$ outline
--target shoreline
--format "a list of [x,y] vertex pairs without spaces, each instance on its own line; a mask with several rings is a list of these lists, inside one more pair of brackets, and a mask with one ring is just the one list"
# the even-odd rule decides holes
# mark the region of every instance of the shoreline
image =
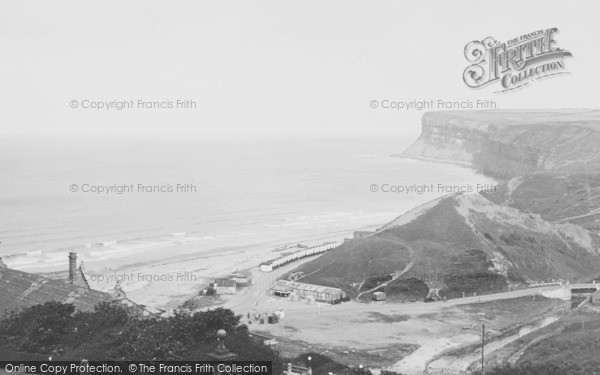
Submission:
[[[160,309],[172,309],[194,296],[216,278],[223,277],[237,270],[254,269],[259,267],[260,262],[275,259],[284,255],[287,251],[281,248],[293,244],[300,244],[306,246],[315,246],[332,241],[341,241],[352,236],[353,232],[343,231],[336,231],[319,235],[290,238],[283,241],[278,239],[247,243],[243,241],[225,246],[211,247],[198,251],[193,251],[166,257],[165,253],[176,254],[182,247],[176,244],[145,247],[143,253],[130,255],[116,259],[93,259],[82,257],[87,269],[93,269],[85,272],[92,289],[110,293],[114,290],[117,280],[121,281],[122,287],[128,298],[137,303]],[[47,265],[35,258],[30,258],[25,262],[7,262],[9,267],[23,271],[44,275],[53,271],[56,266],[46,267]],[[57,261],[61,262],[58,267],[63,271],[68,269],[66,252],[58,252]],[[366,230],[375,230],[378,224],[360,228]]]
[[[316,246],[328,241],[342,241],[353,236],[353,232],[362,230],[373,231],[383,227],[409,212],[441,197],[437,197],[422,203],[416,203],[402,212],[391,215],[389,219],[365,225],[342,229],[331,224],[332,231],[288,237],[254,239],[238,235],[231,235],[208,239],[199,234],[189,235],[183,231],[151,237],[107,241],[58,249],[31,251],[15,257],[5,255],[3,258],[9,267],[28,272],[44,274],[69,269],[65,254],[70,250],[78,250],[78,262],[84,260],[86,268],[86,273],[94,278],[90,284],[93,289],[108,292],[112,291],[119,276],[123,281],[123,289],[129,298],[139,303],[158,308],[170,308],[194,296],[212,279],[224,276],[237,270],[257,268],[261,262],[277,258],[286,252],[285,248],[290,245],[301,244],[307,246]],[[435,163],[448,163],[471,169],[475,174],[481,174],[468,164],[446,161],[439,159],[430,159],[393,154],[389,156]],[[165,257],[165,253],[174,255]]]
[[406,156],[401,153],[396,154],[392,154],[389,156],[404,159],[415,160],[428,162],[437,163],[450,164],[471,169],[476,173],[482,173],[475,169],[472,163],[468,162],[462,162],[453,160],[437,158],[430,158],[418,156]]

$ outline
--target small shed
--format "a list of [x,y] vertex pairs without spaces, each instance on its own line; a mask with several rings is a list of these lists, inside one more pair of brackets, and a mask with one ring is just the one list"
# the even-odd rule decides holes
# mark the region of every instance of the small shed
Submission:
[[382,301],[386,299],[386,294],[383,292],[379,291],[372,293],[373,300],[378,301]]
[[260,264],[260,270],[263,272],[269,272],[273,271],[273,263],[271,262],[264,262]]
[[216,279],[214,283],[214,285],[213,289],[215,290],[216,294],[235,294],[236,292],[236,282],[232,280],[228,279]]
[[239,271],[235,271],[237,272],[230,273],[229,276],[230,279],[235,281],[238,286],[247,286],[250,282],[251,278],[249,272]]

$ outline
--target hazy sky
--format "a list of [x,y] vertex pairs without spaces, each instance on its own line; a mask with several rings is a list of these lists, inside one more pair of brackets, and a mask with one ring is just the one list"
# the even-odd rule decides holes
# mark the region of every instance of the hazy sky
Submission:
[[[500,108],[527,108],[597,107],[600,82],[598,45],[600,4],[595,1],[459,1],[245,1],[0,1],[0,92],[1,134],[146,135],[221,136],[374,135],[418,135],[422,112],[370,108],[370,100],[443,100],[494,99]],[[557,43],[575,55],[566,61],[570,75],[538,81],[526,89],[496,95],[497,85],[473,91],[462,82],[462,73],[468,64],[462,53],[467,42],[492,36],[502,42],[535,30],[558,26]],[[70,101],[140,100],[155,101],[189,99],[198,102],[195,110],[144,110],[102,111],[70,107]]]

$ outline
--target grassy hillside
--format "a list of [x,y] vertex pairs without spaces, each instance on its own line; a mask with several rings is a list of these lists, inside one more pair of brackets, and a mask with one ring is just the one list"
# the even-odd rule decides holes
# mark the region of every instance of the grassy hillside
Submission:
[[[370,236],[348,241],[342,246],[299,268],[304,274],[301,281],[339,287],[356,294],[384,285],[387,293],[402,298],[426,294],[429,288],[439,289],[442,295],[453,297],[475,292],[486,293],[539,281],[587,281],[600,276],[600,110],[551,110],[439,111],[424,114],[422,135],[402,155],[409,157],[456,162],[470,165],[490,175],[512,179],[500,184],[496,191],[479,194],[460,194],[427,203],[401,216]],[[403,271],[402,277],[390,283],[391,274],[397,275]]]
[[[600,312],[585,311],[575,311],[549,326],[542,329],[535,335],[526,336],[509,345],[501,351],[494,354],[488,361],[488,369],[495,368],[488,373],[495,374],[507,374],[512,373],[533,374],[537,372],[526,372],[529,369],[556,369],[556,372],[538,372],[543,373],[584,375],[600,373],[600,339]],[[510,360],[510,364],[506,363]]]
[[600,314],[596,313],[575,312],[561,320],[557,326],[548,327],[539,334],[550,334],[545,340],[539,341],[531,345],[519,359],[516,364],[529,364],[547,361],[550,357],[553,362],[562,363],[569,361],[574,361],[582,364],[586,363],[595,369],[600,370]]
[[406,271],[399,280],[387,286],[388,295],[401,294],[403,298],[415,295],[421,296],[428,293],[424,286],[438,288],[441,294],[451,298],[475,292],[482,293],[506,290],[509,284],[526,284],[533,281],[547,281],[561,279],[576,281],[588,278],[600,270],[600,256],[598,252],[598,236],[572,224],[550,223],[535,215],[523,213],[518,210],[497,205],[480,195],[466,195],[462,194],[442,199],[410,220],[405,220],[401,217],[372,235],[347,241],[339,248],[303,265],[296,270],[304,273],[303,282],[340,287],[354,294],[368,290],[389,280],[391,274]]
[[392,236],[378,236],[374,237],[368,237],[347,241],[339,248],[326,253],[314,261],[304,264],[293,272],[302,271],[307,275],[303,277],[298,281],[338,287],[354,293],[359,285],[365,281],[371,285],[371,280],[376,280],[398,270],[403,270],[411,260],[411,252],[404,242]]
[[539,214],[544,220],[556,222],[569,222],[593,231],[600,231],[600,175],[576,175],[536,174],[518,178],[499,184],[496,191],[490,191],[483,193],[485,197],[495,203],[519,209],[519,211]]

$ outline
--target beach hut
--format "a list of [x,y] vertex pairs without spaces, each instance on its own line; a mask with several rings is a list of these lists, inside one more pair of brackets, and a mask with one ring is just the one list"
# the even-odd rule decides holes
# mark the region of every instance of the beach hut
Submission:
[[260,270],[263,272],[269,272],[273,271],[273,262],[271,261],[267,262],[264,262],[260,264]]
[[378,301],[382,301],[386,299],[386,295],[384,292],[378,291],[376,293],[375,291],[372,295],[373,300]]
[[250,284],[251,278],[250,273],[246,271],[237,271],[229,274],[229,278],[234,281],[235,281],[238,286],[246,286]]

